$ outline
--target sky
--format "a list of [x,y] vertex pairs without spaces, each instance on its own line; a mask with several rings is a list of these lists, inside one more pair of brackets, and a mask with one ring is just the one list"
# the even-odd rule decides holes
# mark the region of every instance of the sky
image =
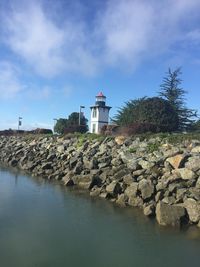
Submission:
[[17,128],[19,115],[23,118],[22,129],[33,129],[39,127],[52,128],[54,123],[53,118],[66,118],[70,113],[78,111],[81,104],[85,106],[85,117],[90,118],[90,106],[94,104],[96,95],[101,91],[107,96],[107,105],[112,106],[110,117],[115,115],[119,107],[123,106],[126,101],[145,96],[157,96],[160,85],[168,69],[182,68],[182,86],[188,93],[186,97],[188,107],[200,111],[200,0],[77,0],[0,0],[0,129]]

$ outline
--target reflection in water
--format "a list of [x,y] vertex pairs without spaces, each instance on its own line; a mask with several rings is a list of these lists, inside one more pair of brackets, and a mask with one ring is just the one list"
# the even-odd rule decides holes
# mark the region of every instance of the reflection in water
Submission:
[[62,186],[56,182],[53,183],[41,178],[32,178],[15,172],[11,173],[3,169],[0,173],[0,258],[2,267],[27,267],[31,266],[46,267],[62,266],[77,267],[124,267],[137,266],[135,267],[158,266],[167,267],[176,266],[187,267],[192,262],[192,266],[199,266],[199,262],[200,240],[198,239],[200,230],[196,228],[190,228],[189,231],[169,228],[164,228],[157,225],[154,220],[147,219],[139,210],[130,208],[122,209],[105,200],[90,198],[85,192],[67,188]]

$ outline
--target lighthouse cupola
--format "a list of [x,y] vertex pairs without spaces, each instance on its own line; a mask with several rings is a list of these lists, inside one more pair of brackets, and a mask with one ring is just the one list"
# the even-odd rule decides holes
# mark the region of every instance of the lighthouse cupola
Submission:
[[105,97],[101,91],[96,97],[95,105],[90,107],[91,109],[91,120],[90,131],[91,133],[95,133],[97,134],[101,132],[101,128],[105,125],[108,125],[109,121],[109,112],[111,108],[111,107],[106,105],[106,95]]
[[106,98],[101,91],[96,97],[96,101],[95,104],[99,106],[103,106],[101,107],[105,106],[106,102]]

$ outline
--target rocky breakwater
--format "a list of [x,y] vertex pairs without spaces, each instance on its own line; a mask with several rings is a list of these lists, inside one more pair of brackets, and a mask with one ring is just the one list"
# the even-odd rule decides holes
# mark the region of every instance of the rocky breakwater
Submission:
[[200,227],[200,141],[185,141],[180,144],[172,145],[164,139],[156,138],[143,141],[131,138],[126,139],[122,138],[100,138],[92,140],[89,137],[84,139],[79,137],[64,138],[62,137],[51,137],[29,138],[21,136],[22,137],[0,137],[0,162],[4,164],[24,170],[30,173],[34,176],[41,176],[47,179],[52,179],[61,180],[65,186],[76,186],[88,190],[91,196],[106,198],[124,207],[127,206],[140,207],[146,216],[155,216],[159,224],[166,225],[179,226],[183,224],[195,224]]

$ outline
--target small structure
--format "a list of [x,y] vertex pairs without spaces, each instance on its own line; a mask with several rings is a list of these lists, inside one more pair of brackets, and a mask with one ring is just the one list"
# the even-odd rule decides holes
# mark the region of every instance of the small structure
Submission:
[[106,95],[105,97],[101,91],[96,97],[96,100],[95,105],[90,107],[91,109],[91,121],[90,132],[93,133],[99,134],[101,132],[101,128],[105,125],[108,125],[109,119],[109,112],[111,108],[110,106],[106,106]]

